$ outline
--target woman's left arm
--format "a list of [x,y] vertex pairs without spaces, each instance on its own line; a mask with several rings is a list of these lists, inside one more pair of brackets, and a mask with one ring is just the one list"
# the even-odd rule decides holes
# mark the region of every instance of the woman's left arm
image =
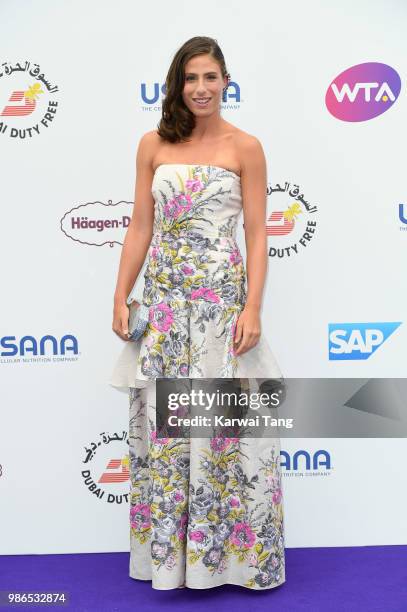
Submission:
[[255,136],[246,137],[241,149],[241,182],[243,206],[246,252],[247,294],[246,303],[237,322],[234,340],[234,351],[236,355],[240,355],[254,347],[258,343],[261,332],[261,325],[260,314],[264,284],[267,272],[266,202],[267,174],[265,157],[261,143]]

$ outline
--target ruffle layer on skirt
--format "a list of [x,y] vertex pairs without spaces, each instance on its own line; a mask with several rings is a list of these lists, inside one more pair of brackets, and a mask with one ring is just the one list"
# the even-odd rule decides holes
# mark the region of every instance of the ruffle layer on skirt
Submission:
[[[282,373],[271,349],[263,334],[255,346],[241,355],[235,355],[233,351],[233,341],[236,323],[241,309],[236,308],[226,322],[205,320],[205,314],[199,317],[199,322],[192,321],[188,310],[178,313],[176,330],[156,330],[149,325],[144,335],[138,341],[126,341],[124,346],[115,364],[108,383],[119,390],[127,393],[129,388],[145,388],[149,382],[159,377],[175,378],[179,377],[202,378],[235,378],[278,379],[282,378]],[[186,344],[188,349],[186,354],[185,349]]]

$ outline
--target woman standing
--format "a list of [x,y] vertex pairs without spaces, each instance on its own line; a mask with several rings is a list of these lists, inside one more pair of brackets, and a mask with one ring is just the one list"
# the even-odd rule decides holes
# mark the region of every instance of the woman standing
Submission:
[[[260,141],[226,121],[220,115],[222,97],[230,79],[221,50],[214,39],[200,36],[186,41],[174,56],[166,80],[166,95],[158,129],[142,135],[137,152],[137,175],[134,210],[123,246],[114,301],[113,331],[126,342],[109,383],[129,391],[130,409],[129,443],[131,487],[130,518],[130,577],[150,581],[154,589],[193,588],[209,588],[228,583],[260,590],[277,586],[285,582],[284,526],[278,437],[257,439],[216,436],[209,438],[158,438],[155,420],[154,382],[156,378],[203,378],[256,379],[281,378],[281,372],[267,343],[261,334],[260,311],[267,264],[265,220],[266,204],[266,163]],[[126,300],[138,276],[147,254],[143,302],[149,309],[149,323],[138,341],[127,341],[129,310]],[[236,238],[237,221],[243,210],[247,256],[247,276]]]

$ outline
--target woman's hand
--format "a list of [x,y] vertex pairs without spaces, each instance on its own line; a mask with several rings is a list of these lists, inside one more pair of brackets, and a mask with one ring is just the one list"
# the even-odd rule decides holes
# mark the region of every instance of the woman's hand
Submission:
[[260,315],[259,308],[254,306],[246,305],[242,311],[237,321],[234,339],[234,351],[235,355],[240,355],[254,347],[258,342],[260,337],[261,331]]
[[123,340],[128,341],[129,339],[127,335],[128,331],[129,309],[127,304],[124,300],[123,302],[114,303],[112,330]]

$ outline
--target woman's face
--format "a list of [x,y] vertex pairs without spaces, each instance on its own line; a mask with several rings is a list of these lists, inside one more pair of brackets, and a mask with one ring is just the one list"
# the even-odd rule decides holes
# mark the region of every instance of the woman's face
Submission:
[[220,67],[217,61],[209,54],[203,54],[192,58],[185,64],[185,73],[183,95],[184,104],[189,108],[189,110],[198,116],[207,116],[218,110],[222,100],[223,89],[227,84],[227,77],[222,77]]

